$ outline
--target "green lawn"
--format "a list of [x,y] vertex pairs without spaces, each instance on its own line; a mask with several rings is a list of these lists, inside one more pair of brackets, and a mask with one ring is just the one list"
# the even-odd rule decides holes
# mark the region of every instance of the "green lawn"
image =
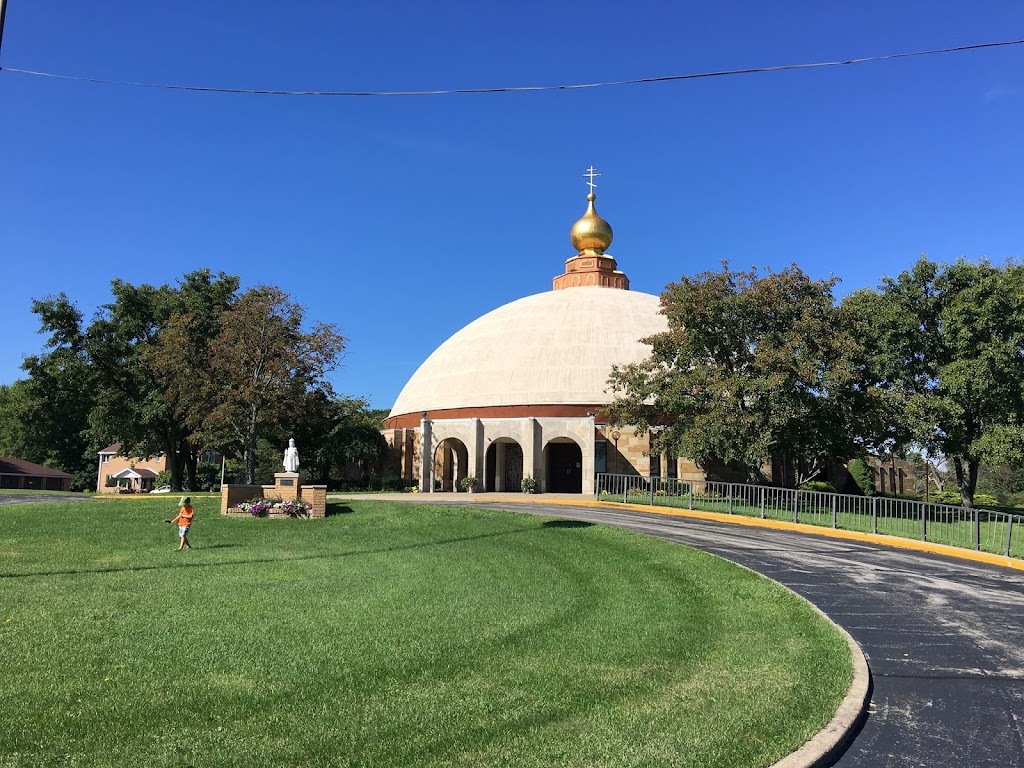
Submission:
[[198,499],[192,551],[176,552],[176,530],[161,521],[175,514],[176,497],[0,507],[0,626],[5,672],[0,683],[0,766],[523,766],[765,766],[792,750],[829,720],[850,681],[848,650],[839,634],[793,595],[754,575],[701,552],[614,529],[476,509],[354,500],[323,521],[219,517],[216,499]]

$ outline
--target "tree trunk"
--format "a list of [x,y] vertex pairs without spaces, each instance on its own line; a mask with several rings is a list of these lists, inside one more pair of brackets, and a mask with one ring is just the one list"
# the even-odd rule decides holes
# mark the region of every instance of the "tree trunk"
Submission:
[[966,508],[973,508],[973,502],[977,481],[979,465],[978,467],[978,461],[968,458],[954,457],[954,465],[956,473],[957,482],[960,488],[962,506]]
[[245,432],[244,451],[244,482],[251,485],[255,483],[256,459],[257,427],[255,406],[251,410]]
[[181,454],[183,457],[184,466],[188,489],[192,491],[200,491],[196,478],[197,458],[197,454],[186,439],[181,442]]
[[179,493],[183,490],[182,464],[176,441],[172,435],[168,435],[165,440],[165,445],[167,464],[170,474],[170,487],[172,492]]

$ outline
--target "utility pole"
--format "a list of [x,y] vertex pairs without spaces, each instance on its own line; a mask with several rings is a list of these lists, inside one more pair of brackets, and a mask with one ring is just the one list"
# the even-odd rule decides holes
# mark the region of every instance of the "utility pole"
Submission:
[[929,472],[930,467],[929,458],[927,450],[925,452],[925,498],[926,504],[929,500],[929,487],[930,483]]
[[[4,24],[6,9],[6,0],[0,0],[0,51],[2,51],[2,44],[3,36]],[[0,69],[2,69],[1,65]]]

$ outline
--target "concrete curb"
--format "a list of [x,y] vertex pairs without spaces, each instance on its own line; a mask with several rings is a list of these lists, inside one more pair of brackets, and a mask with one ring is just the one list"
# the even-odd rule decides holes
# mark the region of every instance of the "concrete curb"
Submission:
[[[604,509],[624,509],[668,516],[707,520],[737,525],[785,530],[826,537],[867,542],[895,548],[907,549],[1020,570],[1024,570],[1024,560],[975,550],[881,534],[872,534],[805,524],[696,510],[686,510],[639,504],[590,500],[549,499],[544,496],[525,496],[518,494],[497,498],[490,494],[493,498],[451,499],[454,504],[499,503],[539,504],[558,506],[597,507]],[[399,498],[397,494],[393,500],[416,501],[409,498]],[[438,498],[435,503],[444,503],[450,500]],[[353,500],[360,497],[346,497]]]
[[[801,596],[797,595],[843,635],[850,651],[853,669],[851,683],[843,699],[830,722],[797,750],[774,764],[769,768],[824,768],[831,765],[834,761],[847,747],[859,731],[866,717],[871,691],[871,676],[865,655],[859,645],[847,631],[813,603]],[[785,589],[789,588],[774,582]]]

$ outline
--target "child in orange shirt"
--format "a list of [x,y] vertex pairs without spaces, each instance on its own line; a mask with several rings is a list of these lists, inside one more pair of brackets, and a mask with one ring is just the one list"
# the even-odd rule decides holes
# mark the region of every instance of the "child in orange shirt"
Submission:
[[187,535],[192,524],[195,512],[191,504],[190,497],[186,496],[179,501],[179,512],[178,516],[167,522],[177,523],[179,532],[180,542],[178,549],[180,551],[186,547],[192,548]]

